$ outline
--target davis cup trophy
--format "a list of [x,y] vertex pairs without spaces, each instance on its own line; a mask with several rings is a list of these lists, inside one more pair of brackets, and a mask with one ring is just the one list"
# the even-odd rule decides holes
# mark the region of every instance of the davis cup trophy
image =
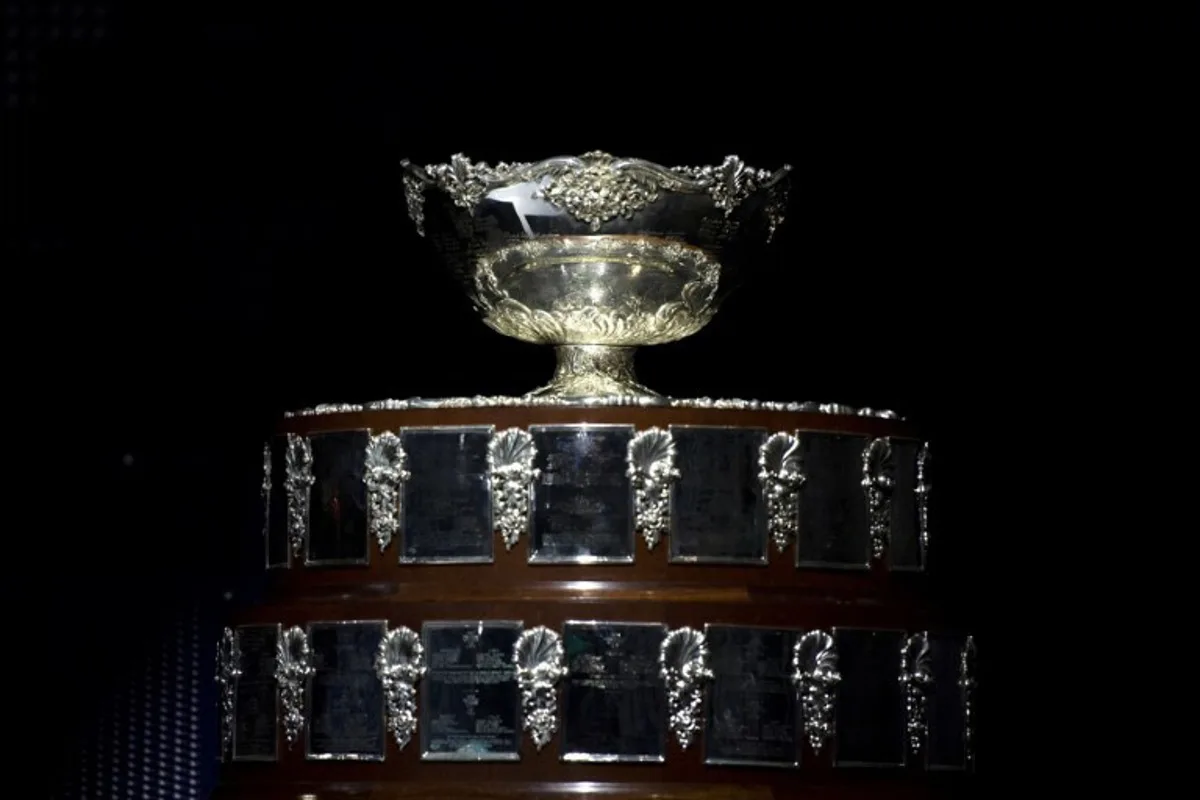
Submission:
[[971,622],[926,579],[939,560],[930,448],[917,426],[890,412],[819,403],[663,398],[637,381],[632,365],[635,348],[681,339],[704,327],[742,275],[752,272],[784,221],[789,169],[754,170],[732,155],[713,167],[671,167],[596,152],[526,164],[479,165],[459,156],[437,166],[403,165],[410,219],[464,286],[488,325],[506,336],[556,346],[559,366],[549,384],[522,397],[398,399],[324,405],[287,414],[263,447],[261,546],[269,581],[262,603],[235,611],[218,642],[219,748],[224,764],[218,798],[310,800],[592,797],[637,798],[964,797],[972,792],[980,706]]
[[530,164],[478,165],[457,154],[449,163],[424,168],[402,161],[408,210],[418,232],[430,239],[466,289],[488,326],[501,333],[527,342],[555,345],[559,362],[553,380],[530,396],[565,398],[617,396],[652,399],[659,396],[636,381],[632,361],[636,347],[674,341],[689,336],[708,323],[745,268],[770,240],[784,219],[790,166],[773,172],[747,167],[737,156],[729,156],[719,167],[669,167],[594,151],[579,157],[561,157]]

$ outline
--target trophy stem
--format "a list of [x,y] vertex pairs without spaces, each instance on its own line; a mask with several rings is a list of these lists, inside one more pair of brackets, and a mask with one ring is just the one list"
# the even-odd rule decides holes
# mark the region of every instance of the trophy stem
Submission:
[[551,397],[574,398],[608,396],[613,395],[657,398],[661,396],[637,382],[634,370],[634,355],[637,348],[599,345],[565,345],[556,347],[557,367],[553,378],[549,384],[528,394],[529,397]]

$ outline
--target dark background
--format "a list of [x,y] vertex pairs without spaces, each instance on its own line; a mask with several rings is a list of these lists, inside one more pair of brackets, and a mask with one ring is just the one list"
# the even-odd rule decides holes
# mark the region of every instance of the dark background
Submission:
[[489,332],[414,232],[405,212],[398,161],[443,161],[460,150],[476,160],[524,161],[597,149],[672,164],[709,164],[735,152],[757,167],[795,166],[791,208],[774,264],[731,298],[712,324],[688,341],[641,351],[638,373],[651,386],[671,395],[822,401],[893,409],[925,426],[937,451],[942,586],[968,605],[987,593],[984,548],[1000,522],[969,510],[999,456],[974,431],[1030,385],[1012,382],[1029,368],[1011,353],[1033,323],[1012,309],[1013,287],[1042,274],[1055,205],[1067,202],[1073,107],[1088,69],[1058,45],[1120,35],[1126,43],[1145,33],[1137,20],[1018,20],[1000,15],[832,14],[754,3],[677,12],[632,6],[508,5],[364,13],[328,4],[290,13],[192,3],[9,3],[5,6],[5,243],[11,374],[24,376],[9,393],[28,405],[30,447],[51,488],[55,558],[36,633],[57,643],[63,616],[72,619],[70,652],[86,655],[87,671],[67,658],[38,675],[59,710],[55,736],[85,719],[131,656],[154,643],[156,625],[197,604],[218,617],[223,604],[252,600],[260,573],[256,499],[262,439],[281,411],[323,402],[524,392],[549,378],[552,353]]

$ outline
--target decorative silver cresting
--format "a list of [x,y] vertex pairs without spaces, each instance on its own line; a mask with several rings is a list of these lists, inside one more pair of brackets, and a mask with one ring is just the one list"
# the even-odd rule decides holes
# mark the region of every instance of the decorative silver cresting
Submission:
[[550,740],[557,729],[557,683],[566,675],[565,652],[560,636],[542,625],[522,631],[514,647],[513,658],[520,691],[524,730],[528,732],[536,748],[540,751]]
[[310,501],[310,489],[314,482],[312,467],[313,458],[310,441],[307,437],[289,433],[287,439],[285,484],[287,493],[288,535],[293,554],[297,556],[301,556],[308,533]]
[[766,501],[768,530],[777,549],[782,553],[795,537],[798,529],[800,490],[807,478],[804,474],[799,441],[795,435],[785,432],[778,432],[768,437],[760,448],[758,459],[759,472],[758,476]]
[[974,745],[973,741],[974,729],[973,710],[974,694],[977,683],[976,672],[976,648],[973,636],[968,635],[961,652],[960,656],[958,685],[962,693],[964,720],[963,736],[965,745],[966,769],[974,769]]
[[932,490],[932,485],[930,481],[930,445],[926,441],[919,450],[917,458],[917,481],[915,490],[918,507],[918,523],[921,563],[923,568],[927,563],[927,554],[929,543],[929,497]]
[[380,551],[384,551],[399,532],[402,517],[401,508],[403,483],[411,476],[406,468],[407,459],[399,437],[390,431],[371,435],[366,449],[364,481],[367,489],[368,527],[371,536],[377,541]]
[[230,627],[225,627],[218,643],[216,681],[220,688],[220,716],[219,721],[220,743],[220,756],[222,761],[226,760],[232,749],[233,737],[234,705],[236,682],[241,675],[241,654],[237,634]]
[[919,632],[906,637],[901,649],[900,679],[905,691],[906,728],[909,752],[915,753],[920,752],[924,746],[928,731],[928,692],[933,682],[932,669],[932,655],[927,633]]
[[310,645],[305,631],[297,625],[284,630],[278,641],[275,677],[278,684],[283,710],[283,721],[285,737],[289,747],[294,745],[305,725],[304,704],[306,680],[313,673]]
[[416,684],[425,673],[424,649],[418,634],[403,625],[388,631],[380,642],[376,657],[376,672],[383,686],[386,700],[386,725],[401,751],[408,744],[417,728]]
[[272,460],[270,442],[263,444],[263,467],[262,480],[260,488],[260,497],[263,509],[262,524],[262,529],[264,540],[269,537],[270,517],[270,504],[272,473]]
[[512,549],[529,525],[531,494],[531,483],[539,476],[539,470],[534,468],[535,448],[531,434],[527,431],[517,428],[509,428],[493,434],[488,446],[488,462],[493,510],[497,529],[508,551]]
[[873,560],[881,559],[886,552],[889,543],[891,527],[891,498],[894,485],[894,458],[892,445],[889,438],[877,438],[871,440],[864,449],[862,457],[862,486],[865,491]]
[[671,433],[653,426],[636,434],[629,442],[627,456],[627,475],[631,480],[635,494],[635,525],[651,551],[670,528],[670,495],[673,482],[681,476],[675,464],[676,454],[675,444]]
[[689,627],[681,627],[670,632],[663,640],[660,651],[660,673],[666,684],[668,695],[668,726],[682,749],[687,749],[702,726],[703,684],[714,676],[708,665],[709,657],[706,636],[701,632]]
[[793,669],[791,678],[800,695],[804,732],[814,753],[819,753],[826,742],[832,738],[834,731],[834,709],[838,685],[841,679],[834,639],[830,633],[820,630],[813,630],[805,633],[796,642],[793,649],[792,665]]

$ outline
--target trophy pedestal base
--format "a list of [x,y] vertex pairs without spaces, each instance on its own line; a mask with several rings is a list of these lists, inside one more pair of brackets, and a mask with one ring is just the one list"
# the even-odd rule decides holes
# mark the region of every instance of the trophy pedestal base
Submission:
[[660,395],[637,382],[633,364],[636,348],[599,345],[565,345],[556,347],[557,365],[554,377],[549,384],[527,394],[528,398],[539,397],[580,398],[611,396],[640,397],[648,399],[661,399]]

